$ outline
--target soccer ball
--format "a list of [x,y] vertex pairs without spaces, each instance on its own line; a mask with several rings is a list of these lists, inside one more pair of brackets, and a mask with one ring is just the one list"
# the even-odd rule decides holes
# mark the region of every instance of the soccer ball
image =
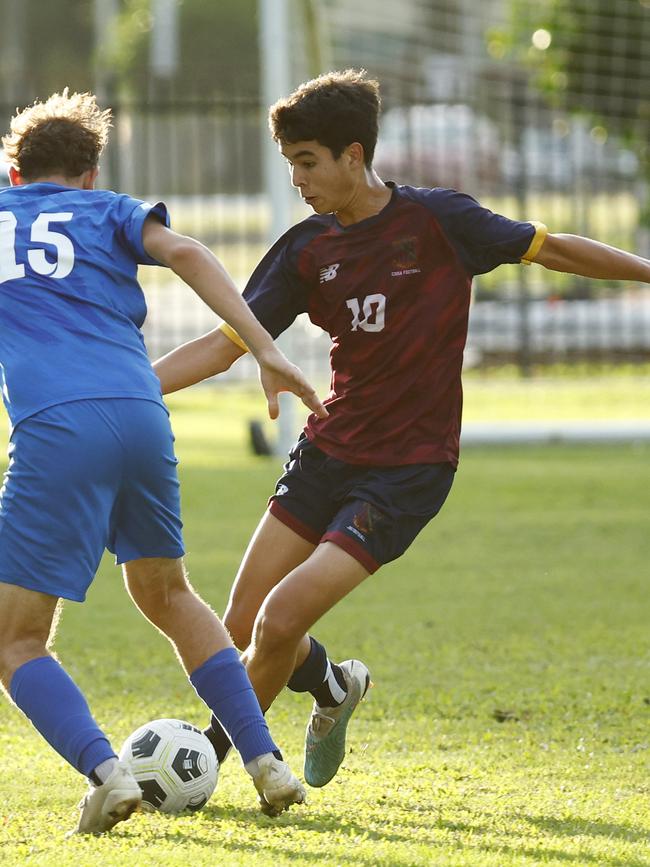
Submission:
[[124,741],[119,756],[120,760],[127,764],[142,789],[144,809],[157,810],[167,813],[178,813],[186,810],[197,811],[205,805],[215,789],[218,777],[218,762],[213,747],[202,731],[189,723],[175,719],[158,719],[147,723],[136,730]]

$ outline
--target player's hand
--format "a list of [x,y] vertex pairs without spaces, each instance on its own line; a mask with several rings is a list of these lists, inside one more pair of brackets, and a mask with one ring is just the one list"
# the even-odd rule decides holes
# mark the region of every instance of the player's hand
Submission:
[[306,406],[320,418],[326,418],[329,413],[299,368],[291,363],[275,346],[272,352],[266,353],[257,359],[260,367],[260,380],[267,400],[270,419],[276,419],[279,414],[278,393],[288,391],[299,397]]

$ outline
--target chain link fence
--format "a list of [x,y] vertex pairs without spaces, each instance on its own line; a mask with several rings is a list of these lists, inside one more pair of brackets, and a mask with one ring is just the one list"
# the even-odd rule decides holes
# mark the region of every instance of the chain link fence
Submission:
[[[551,231],[582,234],[649,257],[647,157],[622,134],[623,125],[599,123],[589,114],[576,114],[569,98],[551,104],[520,63],[504,61],[502,38],[489,31],[505,19],[506,0],[488,0],[479,7],[465,1],[406,2],[398,15],[380,3],[369,16],[361,14],[370,0],[357,0],[354,15],[349,4],[331,0],[319,5],[322,46],[328,44],[330,66],[364,65],[382,80],[383,112],[375,165],[382,179],[418,185],[455,187],[474,196],[483,204],[510,217],[543,221]],[[255,97],[218,99],[176,95],[171,88],[158,98],[136,101],[112,100],[116,123],[101,175],[103,185],[168,203],[174,228],[199,238],[217,254],[241,288],[267,246],[272,204],[263,193],[261,142],[267,134],[265,109]],[[535,367],[558,363],[644,363],[650,358],[650,291],[647,286],[601,282],[553,273],[538,267],[505,266],[476,279],[465,364],[484,368],[514,363],[524,375]],[[151,355],[155,357],[217,325],[215,317],[164,269],[142,268],[141,277],[150,308],[145,332]],[[611,30],[621,63],[613,69],[632,93],[639,91],[639,76],[649,78],[650,25],[637,30],[633,64],[620,17],[637,0],[611,3]],[[303,317],[293,327],[292,357],[315,379],[326,375],[329,341]],[[585,59],[582,83],[596,107],[600,93],[611,111],[613,80],[600,73],[597,38],[588,36],[595,48]],[[543,51],[551,35],[540,29],[533,34],[532,50]],[[245,360],[234,368],[232,377],[252,376],[252,366]],[[294,217],[297,221],[309,213],[296,193]],[[5,129],[14,106],[0,105],[0,118]],[[623,101],[619,111],[635,113],[639,102]],[[640,2],[650,17],[650,3]]]
[[[426,186],[451,186],[468,192],[490,208],[515,218],[542,220],[554,232],[574,232],[648,255],[648,237],[639,220],[645,191],[637,155],[619,142],[602,139],[587,122],[526,99],[515,83],[501,83],[502,97],[487,113],[480,93],[467,102],[386,103],[375,165],[383,179]],[[105,158],[106,182],[144,198],[167,201],[175,229],[198,237],[218,255],[242,288],[267,245],[271,206],[263,194],[260,162],[261,136],[266,134],[264,109],[252,100],[215,102],[170,101],[165,103],[117,105],[113,143]],[[561,362],[644,362],[650,357],[650,293],[647,287],[631,284],[612,284],[553,273],[537,267],[505,266],[476,279],[465,363],[482,367],[515,363],[525,374],[532,366]],[[214,316],[165,270],[140,269],[148,300],[147,342],[153,357],[215,326]],[[293,354],[311,376],[324,374],[329,341],[303,317],[293,328]],[[294,217],[297,221],[309,213],[296,193]],[[232,375],[249,376],[253,368],[241,363]]]

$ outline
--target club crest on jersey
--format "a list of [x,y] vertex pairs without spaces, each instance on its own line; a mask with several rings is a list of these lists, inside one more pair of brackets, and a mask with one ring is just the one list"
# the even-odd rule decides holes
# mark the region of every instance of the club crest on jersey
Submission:
[[340,263],[328,265],[320,269],[320,283],[328,282],[336,278]]
[[402,238],[392,242],[393,267],[392,276],[401,276],[416,273],[420,273],[421,268],[417,267],[418,253],[418,239],[414,236]]

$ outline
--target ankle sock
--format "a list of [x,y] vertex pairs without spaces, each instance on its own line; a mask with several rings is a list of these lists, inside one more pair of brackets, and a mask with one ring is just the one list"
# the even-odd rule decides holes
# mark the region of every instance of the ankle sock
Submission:
[[100,786],[104,784],[110,776],[118,763],[118,758],[111,758],[102,762],[89,774],[89,778],[92,784],[96,786]]
[[[259,760],[265,756],[258,756],[257,758],[253,759],[245,764],[244,767],[247,772],[251,777],[255,777],[259,771]],[[283,761],[282,754],[277,750],[270,754],[279,761]]]

